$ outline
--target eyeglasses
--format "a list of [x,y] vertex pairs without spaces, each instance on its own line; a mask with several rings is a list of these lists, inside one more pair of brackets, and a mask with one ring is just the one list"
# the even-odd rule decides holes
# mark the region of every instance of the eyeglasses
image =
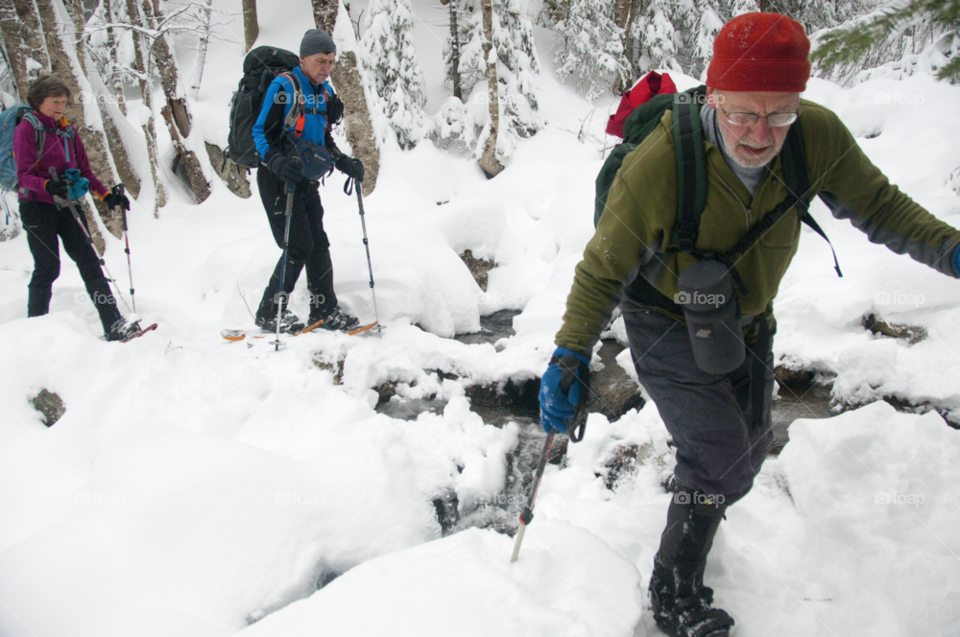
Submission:
[[[744,112],[726,112],[718,104],[718,108],[723,112],[729,123],[737,126],[748,127],[758,122],[762,117],[754,113]],[[785,127],[795,122],[799,115],[799,111],[795,112],[789,112],[773,113],[763,117],[769,126],[774,128]]]

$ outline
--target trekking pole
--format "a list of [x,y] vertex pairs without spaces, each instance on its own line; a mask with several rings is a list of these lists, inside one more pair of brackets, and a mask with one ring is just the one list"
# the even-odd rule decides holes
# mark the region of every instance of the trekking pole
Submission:
[[276,332],[275,351],[278,351],[280,342],[279,338],[282,313],[286,263],[287,261],[289,237],[294,200],[295,183],[286,183],[286,191],[285,226],[282,257],[278,299],[278,306],[276,324]]
[[512,563],[517,560],[526,527],[533,520],[533,510],[543,473],[553,444],[555,432],[551,432],[547,437],[545,441],[543,451],[539,461],[535,476],[535,481],[527,502],[519,517],[521,525],[518,531],[512,556],[510,562]]
[[366,254],[370,279],[369,283],[372,295],[375,315],[375,319],[377,323],[377,331],[381,334],[381,326],[379,320],[375,291],[375,287],[367,233],[365,225],[365,214],[363,205],[362,190],[361,183],[356,181],[356,191],[359,207],[359,212],[361,220],[363,232],[363,242],[366,250]]
[[[117,297],[121,300],[128,312],[133,312],[120,292],[115,280],[104,259],[97,251],[90,234],[81,217],[72,199],[53,196],[54,201],[58,206],[67,205],[73,216],[80,227],[83,234],[87,242],[94,254],[98,259],[100,265],[106,273],[107,280],[114,284]],[[60,181],[60,177],[57,175],[55,167],[50,167],[50,173],[52,178],[55,183]]]
[[[130,284],[129,290],[131,295],[131,301],[133,313],[136,313],[134,287],[132,277],[131,252],[130,254],[128,232],[127,213],[126,209],[121,205],[122,226],[124,234],[125,244],[125,252],[127,256],[128,268],[128,276]],[[118,183],[113,190],[113,194],[122,196],[124,195],[125,187],[123,183]]]

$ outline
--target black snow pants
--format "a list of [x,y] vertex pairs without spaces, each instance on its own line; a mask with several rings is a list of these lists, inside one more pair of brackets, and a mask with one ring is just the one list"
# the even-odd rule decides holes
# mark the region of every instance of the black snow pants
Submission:
[[770,412],[774,381],[772,344],[776,326],[770,329],[761,317],[757,342],[747,346],[746,358],[739,368],[725,375],[715,375],[700,370],[695,363],[686,325],[656,310],[632,308],[623,312],[633,360],[639,379],[654,401],[675,444],[677,464],[675,474],[679,488],[707,495],[722,496],[721,504],[730,505],[743,497],[751,488],[773,441],[771,416]]
[[[304,180],[297,184],[293,195],[294,201],[289,238],[288,256],[282,289],[286,295],[293,290],[302,270],[306,266],[311,318],[326,316],[338,303],[333,286],[333,271],[328,239],[323,227],[323,209],[318,191],[319,182]],[[261,165],[256,175],[260,194],[276,244],[282,249],[286,221],[285,212],[287,195],[284,182],[267,168]],[[272,317],[277,313],[276,300],[281,288],[280,278],[283,260],[282,254],[264,292],[257,317]]]
[[[33,256],[35,265],[32,277],[29,283],[28,316],[39,316],[48,313],[53,283],[60,274],[59,242],[62,241],[64,250],[77,265],[89,296],[97,310],[105,332],[121,317],[108,282],[103,273],[98,256],[88,242],[76,220],[68,208],[59,209],[53,204],[28,200],[20,200],[20,214],[27,236],[28,246]],[[81,217],[85,228],[87,219]]]

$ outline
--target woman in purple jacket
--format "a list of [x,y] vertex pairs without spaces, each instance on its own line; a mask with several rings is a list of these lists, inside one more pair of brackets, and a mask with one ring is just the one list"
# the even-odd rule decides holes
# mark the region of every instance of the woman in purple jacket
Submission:
[[[43,129],[42,150],[38,153],[39,132],[26,115],[15,130],[14,145],[19,191],[19,207],[30,250],[34,258],[35,267],[28,289],[28,318],[48,313],[53,283],[60,273],[59,237],[66,252],[76,263],[89,295],[99,314],[107,340],[122,340],[140,332],[137,323],[130,324],[121,316],[100,264],[100,260],[68,206],[55,203],[54,196],[62,201],[81,197],[85,192],[81,180],[71,183],[75,186],[72,193],[64,172],[69,169],[77,169],[82,177],[89,182],[89,188],[112,209],[118,205],[129,211],[129,201],[125,195],[111,193],[92,172],[80,137],[63,116],[71,93],[65,83],[55,76],[45,75],[32,82],[27,95],[29,105],[34,109],[31,114]],[[58,179],[52,179],[51,168],[55,169]],[[80,216],[86,228],[86,219]]]

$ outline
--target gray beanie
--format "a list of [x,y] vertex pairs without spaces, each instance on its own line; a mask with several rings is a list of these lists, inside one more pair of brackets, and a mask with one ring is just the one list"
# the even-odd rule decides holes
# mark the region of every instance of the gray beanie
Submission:
[[336,46],[331,36],[325,31],[318,29],[311,29],[306,32],[301,40],[299,56],[303,58],[319,53],[331,53],[336,54]]

